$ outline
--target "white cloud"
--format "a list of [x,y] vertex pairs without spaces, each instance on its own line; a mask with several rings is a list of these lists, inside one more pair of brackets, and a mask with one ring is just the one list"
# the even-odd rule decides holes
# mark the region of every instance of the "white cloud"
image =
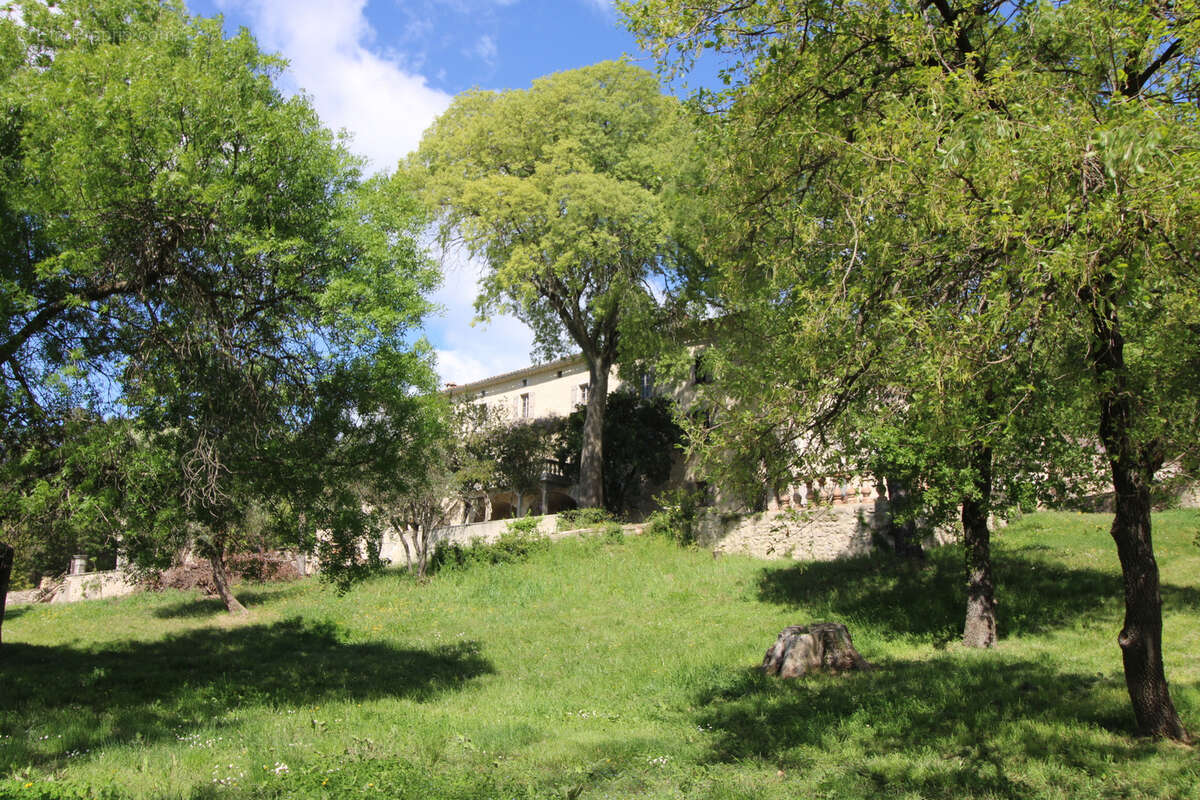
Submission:
[[[264,49],[280,52],[290,63],[288,79],[309,95],[322,120],[333,129],[346,129],[353,137],[350,149],[370,159],[369,169],[390,171],[399,160],[418,145],[421,134],[449,104],[452,97],[431,87],[417,71],[425,66],[420,53],[391,53],[379,46],[376,33],[364,14],[366,0],[217,0],[222,10],[247,14],[252,31]],[[527,366],[533,334],[513,317],[504,316],[471,327],[480,266],[454,256],[445,259],[446,280],[433,299],[446,309],[442,317],[426,324],[427,334],[437,352],[441,379],[461,384]],[[432,34],[431,18],[412,16],[405,33],[418,38]],[[485,35],[477,44],[480,57],[496,58],[495,39]]]
[[425,78],[407,69],[399,57],[374,50],[375,32],[364,15],[365,0],[344,0],[332,3],[322,0],[220,0],[219,6],[228,11],[237,6],[251,17],[253,32],[266,49],[280,51],[290,62],[289,79],[309,94],[324,123],[335,129],[345,129],[353,135],[351,149],[369,159],[369,170],[391,170],[400,159],[416,147],[423,132],[448,105],[452,97],[429,86]]
[[521,368],[531,363],[532,334],[528,327],[514,317],[507,315],[496,316],[486,322],[471,323],[475,316],[474,302],[482,266],[465,258],[459,251],[443,254],[444,283],[432,299],[444,308],[443,323],[434,323],[430,328],[439,328],[437,340],[438,372],[443,381],[462,384]]
[[487,64],[494,64],[498,52],[497,46],[493,37],[489,35],[484,35],[479,38],[476,44],[474,51],[475,55],[481,60]]

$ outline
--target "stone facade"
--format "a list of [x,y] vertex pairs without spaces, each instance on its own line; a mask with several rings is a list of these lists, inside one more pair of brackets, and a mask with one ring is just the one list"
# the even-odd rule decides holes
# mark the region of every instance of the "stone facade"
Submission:
[[697,528],[697,542],[715,553],[737,553],[762,558],[783,558],[808,561],[826,561],[867,554],[888,528],[887,502],[878,500],[872,503],[824,505],[748,514],[732,514],[709,510],[700,517]]
[[[499,409],[512,421],[570,415],[578,405],[586,403],[589,378],[586,362],[581,354],[545,364],[536,365],[462,385],[450,384],[445,388],[451,399],[480,403]],[[609,378],[609,391],[617,390],[623,385],[614,366]]]

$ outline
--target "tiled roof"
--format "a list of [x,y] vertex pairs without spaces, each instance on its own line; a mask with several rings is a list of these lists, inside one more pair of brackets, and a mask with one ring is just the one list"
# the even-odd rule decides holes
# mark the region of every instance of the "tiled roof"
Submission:
[[451,395],[472,392],[488,388],[496,384],[531,375],[541,372],[576,364],[583,359],[582,353],[578,353],[558,360],[541,364],[536,364],[513,371],[493,376],[469,383],[447,387],[446,392]]

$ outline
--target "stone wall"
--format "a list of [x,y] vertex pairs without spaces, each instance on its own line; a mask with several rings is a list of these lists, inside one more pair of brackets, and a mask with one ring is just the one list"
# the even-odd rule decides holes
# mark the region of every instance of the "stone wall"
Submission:
[[[769,559],[788,559],[808,561],[826,561],[868,554],[877,547],[892,548],[892,542],[888,533],[890,510],[887,500],[877,496],[873,501],[860,503],[822,504],[754,513],[724,513],[711,509],[701,514],[697,526],[697,543],[717,554],[734,553]],[[926,548],[941,546],[958,541],[961,531],[958,522],[951,520],[929,532],[921,543]],[[993,532],[1007,525],[1002,518],[990,516],[989,526]]]
[[[756,513],[730,513],[712,509],[702,512],[697,522],[696,543],[716,553],[736,553],[761,558],[824,561],[867,554],[881,543],[888,543],[887,533],[889,510],[886,500],[876,497],[872,502],[825,504]],[[507,530],[511,520],[494,521],[447,527],[436,531],[438,544],[451,543],[466,545],[473,541],[494,542]],[[395,566],[403,566],[406,560],[398,536],[389,533],[384,539],[380,554]],[[553,539],[588,532],[577,530],[562,532],[557,531],[558,514],[539,517],[539,532]],[[958,530],[952,525],[931,534],[923,544],[934,546],[954,541]],[[641,533],[642,525],[624,525],[625,533]]]
[[[512,519],[503,519],[438,528],[434,532],[435,541],[437,545],[454,543],[465,546],[476,540],[490,543],[496,541],[507,531]],[[393,532],[389,532],[384,535],[380,551],[381,558],[386,559],[394,566],[405,566],[405,552],[399,536]],[[567,534],[557,531],[558,514],[539,516],[538,532],[552,538],[559,538]]]
[[137,590],[137,584],[122,569],[111,571],[87,572],[66,575],[58,579],[44,579],[38,589],[20,593],[9,593],[9,604],[14,605],[23,602],[40,602],[59,603],[74,602],[87,599],[102,599],[126,596]]
[[871,503],[811,506],[807,508],[744,514],[734,514],[711,511],[702,514],[698,522],[697,541],[701,546],[712,549],[714,553],[737,553],[762,558],[785,558],[799,560],[826,561],[869,553],[886,530],[888,522],[887,503],[879,500]]

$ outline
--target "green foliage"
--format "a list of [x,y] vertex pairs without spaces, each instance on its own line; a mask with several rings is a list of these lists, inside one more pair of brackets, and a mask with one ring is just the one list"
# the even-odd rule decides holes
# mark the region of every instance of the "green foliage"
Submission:
[[540,518],[531,515],[511,520],[506,526],[506,532],[526,537],[531,536],[538,532],[540,524]]
[[667,491],[655,497],[655,502],[661,507],[647,518],[645,530],[647,534],[664,537],[686,547],[695,544],[697,518],[704,505],[703,493],[693,489],[681,488]]
[[619,522],[613,521],[602,523],[600,536],[601,540],[609,544],[619,544],[624,542],[625,535],[623,526]]
[[[487,455],[494,467],[491,486],[509,489],[520,497],[538,491],[547,467],[546,462],[553,454],[557,443],[561,438],[565,423],[559,417],[527,420],[501,421],[492,428],[484,444]],[[517,511],[524,514],[524,508]]]
[[[687,440],[683,430],[676,421],[675,403],[663,395],[643,399],[634,390],[625,388],[609,393],[603,428],[604,450],[602,459],[605,507],[618,515],[627,514],[646,493],[666,481]],[[579,475],[578,453],[582,450],[586,412],[579,407],[566,418],[559,444],[559,458],[567,463],[570,476]]]
[[[697,95],[710,159],[707,226],[703,247],[709,268],[692,277],[692,289],[726,312],[711,357],[720,379],[700,397],[719,413],[719,425],[693,427],[713,472],[748,475],[747,485],[836,469],[842,452],[867,462],[879,433],[890,441],[889,463],[920,471],[932,501],[977,493],[973,467],[957,454],[984,444],[996,459],[995,475],[1014,480],[994,494],[1001,501],[1096,475],[1082,442],[1097,439],[1099,407],[1116,383],[1127,387],[1128,419],[1137,442],[1166,444],[1171,459],[1197,447],[1199,365],[1192,347],[1199,303],[1186,257],[1200,200],[1190,175],[1197,162],[1195,21],[1187,10],[1153,11],[1143,3],[1018,3],[1011,5],[786,2],[782,4],[648,1],[620,3],[630,25],[668,68],[687,69],[699,53],[717,49],[727,61],[725,90]],[[1113,351],[1111,333],[1119,328],[1128,353],[1119,375],[1089,365],[1087,355]]]
[[[248,508],[264,509],[291,542],[313,549],[321,529],[331,574],[359,569],[356,540],[373,534],[352,487],[376,471],[394,472],[414,439],[410,421],[420,414],[418,393],[434,386],[428,347],[408,340],[429,305],[422,297],[437,277],[415,243],[422,222],[417,204],[399,182],[361,182],[358,164],[302,97],[285,98],[273,84],[283,62],[261,52],[248,32],[226,39],[220,21],[191,18],[180,7],[151,0],[106,0],[102,2],[24,3],[0,21],[0,90],[5,110],[0,126],[0,191],[6,233],[29,243],[0,255],[0,510],[6,534],[26,523],[40,495],[48,512],[30,538],[108,536],[118,519],[129,524],[132,553],[147,566],[172,552],[185,530],[201,554],[217,558],[238,547]],[[123,442],[99,463],[53,453],[68,426],[104,420],[88,441],[119,431]]]
[[421,399],[420,414],[410,420],[410,437],[403,450],[404,458],[393,464],[393,469],[371,475],[359,485],[358,496],[377,522],[380,536],[385,528],[400,537],[406,553],[406,566],[420,577],[424,577],[436,544],[434,530],[459,521],[460,506],[470,503],[478,492],[492,484],[496,471],[491,450],[491,441],[499,422],[488,407],[469,404],[454,404],[442,394],[430,394]]
[[[545,356],[563,355],[580,346],[590,359],[616,344],[608,341],[625,305],[652,302],[641,283],[668,251],[671,232],[664,196],[670,189],[685,123],[674,100],[661,93],[654,75],[627,63],[607,62],[538,79],[529,90],[467,92],[458,96],[425,137],[410,166],[433,205],[445,215],[444,235],[459,235],[472,253],[486,258],[488,267],[478,305],[479,311],[510,310],[529,323]],[[602,326],[597,336],[587,333],[597,322]]]
[[557,530],[561,532],[586,528],[600,527],[614,520],[614,515],[606,509],[598,508],[581,508],[579,509],[571,509],[561,512],[558,516],[556,524]]
[[620,522],[615,519],[613,514],[606,509],[600,508],[582,508],[565,510],[558,514],[556,524],[556,530],[560,532],[583,530],[594,530],[598,532],[594,538],[605,543],[619,543],[624,541],[624,530]]
[[[1118,506],[1113,535],[1126,558],[1129,617],[1122,639],[1131,700],[1145,733],[1185,739],[1163,676],[1149,513],[1149,492],[1164,462],[1200,449],[1200,361],[1195,344],[1200,318],[1200,288],[1194,279],[1200,198],[1200,134],[1196,112],[1200,70],[1196,6],[1082,0],[1001,4],[792,1],[781,3],[622,2],[632,25],[662,58],[687,66],[699,51],[715,48],[732,60],[725,91],[697,99],[710,110],[706,144],[714,153],[710,196],[720,200],[710,217],[702,288],[728,314],[731,333],[716,351],[720,386],[731,394],[708,393],[713,425],[696,432],[712,468],[734,467],[768,485],[789,473],[836,470],[841,446],[870,447],[873,430],[892,428],[891,444],[922,449],[915,459],[893,450],[887,460],[916,470],[933,506],[962,503],[964,534],[982,545],[989,509],[1033,496],[1041,469],[1067,474],[1095,459],[1095,443],[1102,445]],[[987,574],[986,548],[969,549],[971,574]],[[984,603],[990,581],[980,578],[971,592]],[[995,478],[1020,475],[1005,495]],[[765,455],[756,449],[769,431]]]
[[441,544],[430,562],[432,571],[463,569],[484,566],[521,563],[535,554],[545,551],[550,545],[550,539],[537,531],[538,518],[530,517],[513,521],[493,543],[477,539],[464,546],[456,542]]

